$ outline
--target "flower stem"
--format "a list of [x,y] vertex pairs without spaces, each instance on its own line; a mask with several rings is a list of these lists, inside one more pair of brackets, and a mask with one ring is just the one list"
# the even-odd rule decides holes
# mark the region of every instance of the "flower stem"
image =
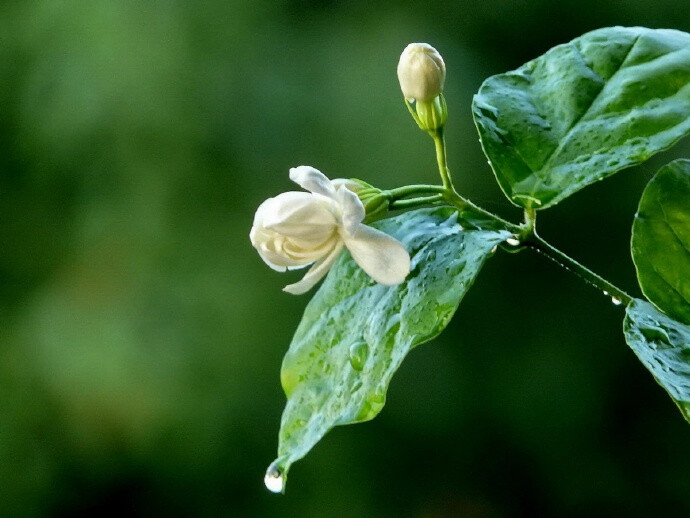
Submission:
[[438,129],[430,133],[434,141],[436,153],[436,157],[440,175],[442,180],[443,187],[448,190],[455,191],[447,164],[445,138],[443,132],[443,127],[439,127]]
[[415,184],[384,191],[384,194],[393,202],[409,196],[416,196],[422,194],[430,194],[428,193],[442,194],[447,190],[443,187],[437,185]]
[[432,204],[439,202],[444,201],[445,197],[441,194],[433,194],[435,195],[407,199],[401,200],[395,200],[390,203],[389,207],[392,209],[403,209],[415,207],[422,205]]
[[[528,247],[546,256],[594,287],[610,296],[615,303],[623,303],[627,306],[633,299],[628,294],[545,241],[536,232],[536,211],[533,207],[525,209],[524,222],[520,225],[513,224],[478,206],[458,193],[453,186],[447,162],[443,126],[433,131],[428,131],[435,143],[436,155],[442,186],[426,185],[412,185],[386,191],[390,201],[390,208],[395,209],[411,208],[416,206],[443,201],[457,208],[461,214],[466,211],[480,215],[499,224],[503,228],[514,234],[519,246]],[[429,196],[419,196],[419,194],[435,193]]]

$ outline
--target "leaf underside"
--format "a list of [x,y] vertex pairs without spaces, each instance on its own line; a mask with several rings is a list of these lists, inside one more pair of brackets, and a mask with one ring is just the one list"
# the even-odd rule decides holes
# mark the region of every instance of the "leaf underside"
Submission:
[[674,30],[613,27],[590,32],[566,44],[558,46],[516,70],[491,77],[484,82],[473,101],[473,114],[483,148],[504,193],[515,205],[540,209],[552,206],[575,192],[624,168],[643,162],[656,153],[669,147],[690,132],[690,34]]
[[635,299],[627,308],[624,323],[625,340],[645,366],[676,403],[686,420],[690,422],[690,326],[680,323],[662,313],[646,301]]
[[412,348],[435,337],[445,328],[484,262],[496,245],[511,235],[507,231],[470,228],[465,220],[459,221],[457,212],[447,207],[409,212],[373,225],[402,241],[411,256],[411,273],[402,284],[390,287],[377,284],[358,267],[347,252],[343,253],[331,270],[324,283],[308,305],[283,362],[281,380],[287,399],[279,436],[278,458],[269,469],[285,478],[291,464],[302,457],[333,427],[373,419],[384,406],[387,388],[394,373]]
[[647,186],[642,196],[633,226],[631,249],[640,285],[645,296],[656,306],[670,316],[686,324],[690,324],[690,160],[677,160],[660,169]]

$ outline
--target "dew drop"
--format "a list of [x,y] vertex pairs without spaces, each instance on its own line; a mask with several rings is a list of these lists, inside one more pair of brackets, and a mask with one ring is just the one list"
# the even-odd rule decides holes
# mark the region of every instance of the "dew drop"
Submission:
[[265,475],[264,480],[264,484],[268,490],[274,493],[280,493],[284,490],[284,485],[285,480],[282,472],[278,465],[278,461],[274,461],[268,468]]
[[604,290],[603,293],[604,296],[608,297],[609,295],[608,291]]
[[493,254],[494,253],[497,251],[498,245],[494,245],[491,250],[490,252]]
[[349,351],[349,360],[352,368],[360,372],[363,368],[369,353],[369,348],[366,342],[360,341],[362,342],[357,342],[351,345]]
[[611,299],[612,303],[617,306],[618,306],[622,304],[622,300],[620,298],[613,296]]
[[520,241],[516,238],[514,237],[512,237],[505,240],[506,243],[511,246],[516,246],[520,245]]

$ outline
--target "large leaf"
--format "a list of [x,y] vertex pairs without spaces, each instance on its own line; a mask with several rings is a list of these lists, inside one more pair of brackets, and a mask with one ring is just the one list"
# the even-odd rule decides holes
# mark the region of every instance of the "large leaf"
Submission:
[[288,399],[282,418],[277,459],[268,469],[266,483],[274,489],[282,489],[289,466],[302,457],[334,426],[370,420],[380,412],[384,405],[387,388],[394,373],[412,348],[435,337],[445,328],[484,262],[496,245],[512,235],[506,231],[468,228],[465,220],[459,221],[457,212],[447,207],[412,211],[376,224],[378,228],[402,241],[411,255],[411,273],[402,284],[390,287],[377,284],[356,265],[348,253],[344,253],[335,264],[322,286],[308,305],[283,362],[281,380]]
[[554,205],[574,192],[623,168],[640,163],[656,153],[671,146],[690,131],[690,34],[672,30],[612,27],[593,31],[566,44],[555,47],[542,56],[511,72],[491,77],[484,82],[473,101],[473,113],[484,151],[506,196],[516,205],[541,209]]
[[625,340],[645,366],[676,403],[686,419],[690,422],[690,326],[677,322],[659,311],[646,301],[635,299],[627,308],[624,323]]
[[642,196],[633,226],[631,250],[641,288],[646,297],[655,305],[670,316],[690,325],[690,160],[677,160],[660,169],[647,186]]

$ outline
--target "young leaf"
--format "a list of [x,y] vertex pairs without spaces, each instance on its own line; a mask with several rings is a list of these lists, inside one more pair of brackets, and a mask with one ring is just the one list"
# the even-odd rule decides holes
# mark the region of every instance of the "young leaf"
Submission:
[[493,248],[512,234],[506,231],[463,228],[456,212],[448,207],[412,211],[378,223],[377,227],[401,241],[412,256],[411,273],[402,284],[394,286],[377,285],[356,265],[348,253],[343,253],[331,270],[324,283],[308,305],[283,362],[281,380],[287,399],[279,436],[278,459],[268,468],[267,481],[280,489],[292,463],[301,458],[334,426],[370,420],[378,414],[384,405],[387,388],[394,373],[412,348],[435,337],[445,328]]
[[642,162],[654,154],[671,146],[690,131],[690,34],[674,30],[613,27],[590,32],[566,44],[555,47],[542,56],[511,72],[491,77],[484,82],[473,102],[473,113],[483,149],[506,196],[517,206],[543,209],[555,204],[577,191],[622,169]]
[[670,316],[690,325],[690,160],[677,160],[660,169],[644,190],[633,225],[631,248],[639,282],[645,296],[656,306]]
[[624,323],[625,340],[645,366],[676,403],[686,419],[690,422],[690,327],[674,320],[659,311],[646,301],[635,298],[627,308]]

